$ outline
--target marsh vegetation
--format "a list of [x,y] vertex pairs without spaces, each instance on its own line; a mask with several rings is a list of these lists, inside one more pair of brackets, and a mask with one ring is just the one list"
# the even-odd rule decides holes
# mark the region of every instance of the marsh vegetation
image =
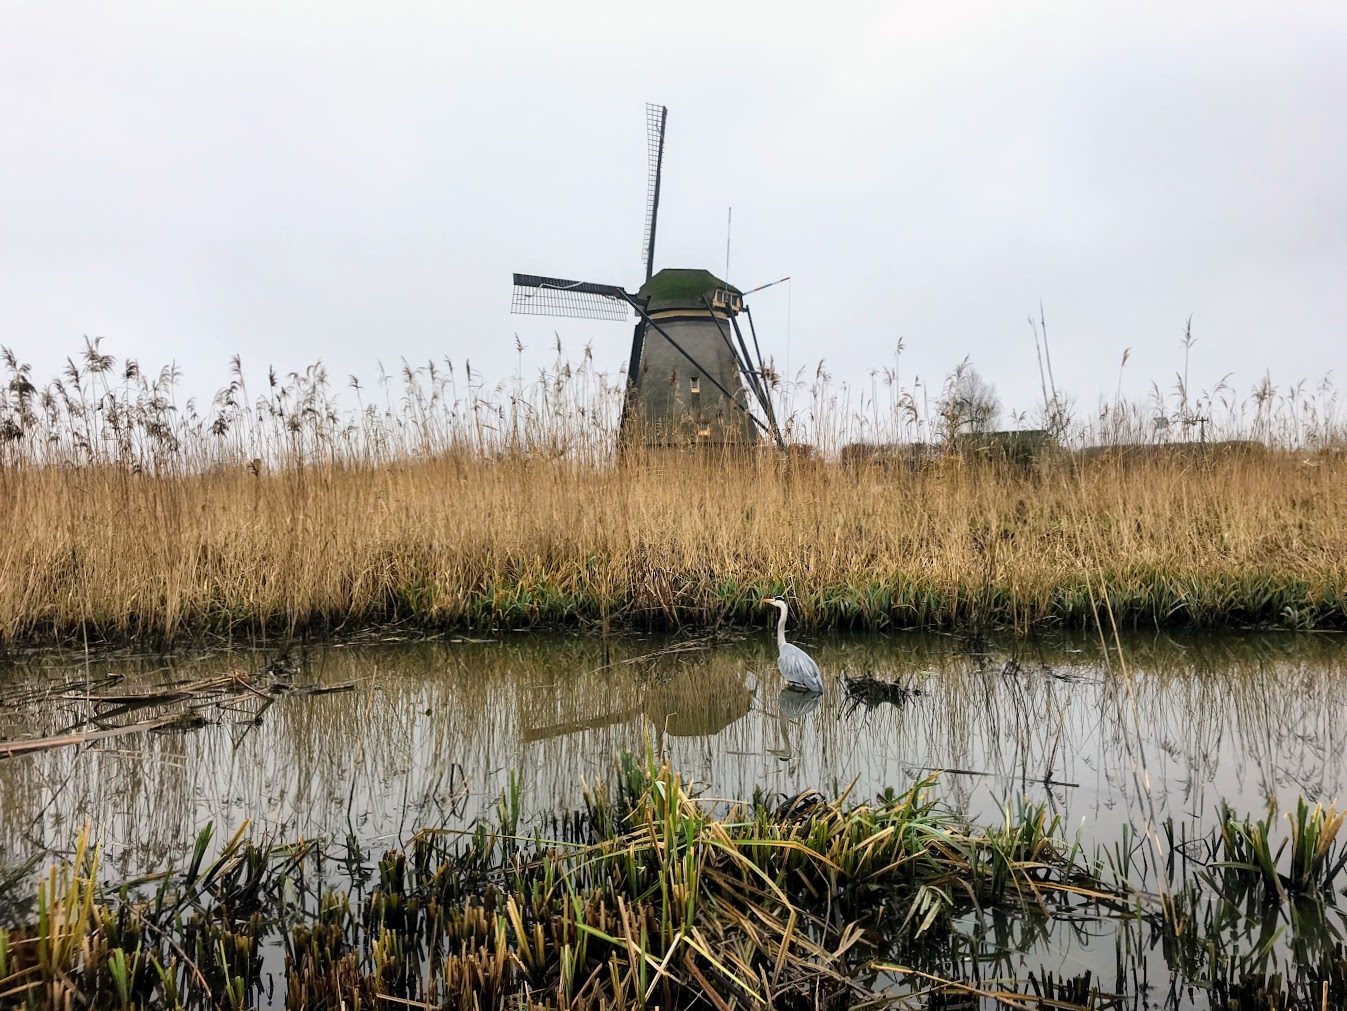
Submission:
[[[1347,516],[1338,505],[1347,471],[1335,391],[1261,388],[1242,401],[1225,390],[1146,405],[1108,404],[1098,416],[1071,425],[1055,392],[1043,420],[1050,438],[1027,454],[992,454],[963,423],[955,375],[946,401],[927,410],[889,374],[889,396],[833,388],[821,371],[786,425],[810,452],[740,456],[614,454],[620,378],[562,362],[537,380],[485,388],[471,369],[431,363],[369,392],[355,384],[339,398],[319,366],[249,391],[240,366],[208,407],[175,403],[175,372],[149,377],[134,362],[117,362],[92,342],[66,375],[40,387],[13,357],[0,415],[0,493],[6,529],[19,532],[0,559],[0,633],[6,642],[165,639],[204,635],[291,634],[380,624],[477,630],[571,624],[605,629],[758,624],[763,594],[785,593],[807,627],[964,628],[1096,625],[1101,613],[1122,625],[1341,627],[1347,620]],[[856,441],[911,452],[842,455]]]
[[[334,991],[460,1006],[460,998],[564,1003],[556,987],[569,978],[569,1002],[636,998],[617,898],[628,907],[633,940],[667,966],[650,1003],[688,1002],[703,986],[684,956],[727,1003],[749,997],[721,968],[760,988],[718,954],[724,946],[752,965],[766,950],[768,986],[780,1007],[831,993],[842,1003],[923,993],[906,1006],[957,1006],[973,989],[1091,1007],[1243,1008],[1259,987],[1282,1002],[1252,1007],[1317,1007],[1325,982],[1338,1000],[1342,847],[1331,803],[1347,783],[1345,656],[1335,635],[1281,633],[1239,637],[1123,635],[1126,668],[1091,635],[1025,643],[1010,636],[813,636],[807,641],[829,677],[829,692],[802,707],[769,676],[772,637],[509,637],[500,641],[380,641],[384,635],[291,652],[290,663],[247,650],[160,657],[37,653],[7,673],[0,737],[46,742],[0,762],[7,941],[37,1000],[70,991],[121,1007],[113,951],[124,951],[129,1003],[169,1002],[154,956],[185,1003],[226,1002],[328,1006]],[[699,881],[690,943],[659,932],[689,907],[647,890],[672,869],[642,813],[674,795],[677,868]],[[830,906],[818,883],[849,849],[897,821],[907,827],[873,843],[891,863],[900,841],[916,864],[893,878],[839,877]],[[41,871],[49,905],[88,918],[68,927],[63,981],[31,961],[42,925],[33,875]],[[1029,839],[994,894],[952,884],[973,872],[943,859],[992,858],[997,840]],[[737,885],[745,857],[717,848],[728,837],[781,886],[789,906]],[[783,926],[797,913],[783,968],[773,981],[783,936],[755,908]],[[921,832],[948,833],[928,864],[916,844]],[[56,746],[52,740],[120,726],[128,733]],[[851,694],[845,679],[901,689]],[[605,821],[591,808],[598,788],[608,792]],[[78,854],[71,847],[86,821],[95,827]],[[791,844],[754,851],[750,838]],[[508,907],[513,897],[528,955]],[[537,877],[551,861],[553,889]]]
[[[258,845],[241,830],[218,848],[204,829],[185,865],[110,889],[99,886],[97,849],[81,834],[72,858],[41,881],[30,919],[0,933],[0,979],[7,997],[34,1007],[246,1007],[278,998],[292,1008],[406,1006],[457,1008],[711,1006],[940,1008],[988,1003],[1021,1008],[1139,1007],[1151,986],[1144,948],[1159,945],[1170,978],[1164,1006],[1312,1008],[1347,999],[1347,966],[1331,941],[1343,926],[1335,895],[1347,859],[1337,810],[1300,805],[1287,830],[1227,813],[1209,837],[1179,840],[1166,822],[1163,839],[1130,840],[1091,850],[1067,838],[1045,805],[1018,805],[996,827],[976,828],[941,807],[932,794],[933,778],[867,800],[805,793],[775,803],[760,796],[745,804],[698,800],[675,773],[648,753],[644,759],[624,755],[606,781],[587,790],[581,810],[531,827],[521,824],[518,783],[501,795],[496,813],[467,831],[419,831],[402,851],[325,853],[315,845]],[[1023,950],[1055,934],[1110,936],[1117,948],[1116,976],[1022,972]],[[1272,939],[1250,946],[1253,932],[1281,931],[1290,919],[1288,974],[1276,973]]]
[[[1341,942],[1344,657],[1336,630],[1347,626],[1347,516],[1339,506],[1347,462],[1334,389],[1173,392],[1081,416],[1054,387],[1025,432],[994,432],[994,390],[961,365],[934,399],[882,372],[868,391],[772,378],[795,449],[723,456],[614,451],[621,380],[582,363],[486,389],[471,368],[434,364],[337,395],[319,366],[248,391],[240,364],[207,409],[182,402],[172,369],[150,377],[91,343],[61,378],[39,386],[13,357],[0,411],[0,499],[11,536],[0,562],[0,1003],[37,1007],[750,1006],[1325,1008],[1347,1000]],[[820,699],[777,692],[762,597],[783,592],[830,688]]]

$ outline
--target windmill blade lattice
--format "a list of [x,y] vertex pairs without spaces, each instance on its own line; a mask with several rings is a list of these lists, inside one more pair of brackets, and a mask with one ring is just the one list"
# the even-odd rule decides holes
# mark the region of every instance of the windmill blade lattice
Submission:
[[541,275],[515,273],[511,308],[513,313],[564,318],[627,321],[633,312],[638,318],[633,330],[618,440],[623,447],[634,442],[668,448],[751,446],[768,434],[780,448],[784,445],[764,378],[760,352],[752,358],[735,317],[748,311],[739,289],[705,269],[693,267],[654,268],[667,116],[665,105],[646,104],[647,144],[647,196],[643,238],[644,280],[633,292],[617,286]]
[[646,108],[648,139],[648,185],[642,257],[646,267],[646,279],[649,280],[653,273],[653,260],[660,189],[660,182],[667,111],[665,106],[647,103]]
[[590,283],[550,277],[515,273],[511,312],[516,314],[537,315],[570,318],[622,321],[628,320],[629,299],[624,289],[618,286]]

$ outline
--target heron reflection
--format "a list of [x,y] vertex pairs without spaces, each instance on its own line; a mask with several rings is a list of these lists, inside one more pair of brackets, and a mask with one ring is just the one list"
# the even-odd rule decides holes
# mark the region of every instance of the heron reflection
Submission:
[[[766,749],[768,753],[788,763],[792,763],[802,754],[798,744],[803,739],[805,718],[819,706],[823,695],[819,693],[805,693],[796,689],[782,688],[777,699],[777,711],[775,721],[778,747]],[[792,742],[791,733],[795,734],[796,741]]]

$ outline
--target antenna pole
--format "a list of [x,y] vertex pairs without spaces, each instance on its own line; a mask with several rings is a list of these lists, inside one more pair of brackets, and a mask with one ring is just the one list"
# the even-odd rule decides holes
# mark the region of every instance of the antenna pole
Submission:
[[727,212],[726,262],[725,271],[725,281],[727,285],[730,283],[730,258],[731,242],[732,220],[732,205]]

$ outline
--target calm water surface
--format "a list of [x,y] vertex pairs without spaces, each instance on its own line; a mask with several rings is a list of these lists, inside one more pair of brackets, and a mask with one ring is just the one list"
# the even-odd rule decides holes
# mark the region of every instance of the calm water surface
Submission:
[[[419,826],[466,823],[490,808],[517,769],[531,814],[576,806],[586,783],[608,776],[615,753],[652,743],[709,797],[748,798],[757,786],[786,796],[810,788],[868,796],[944,769],[939,792],[946,804],[985,823],[1022,798],[1047,802],[1083,840],[1112,844],[1124,830],[1171,818],[1191,836],[1206,830],[1222,800],[1247,813],[1347,797],[1347,637],[1279,634],[1192,638],[1150,634],[1124,637],[1121,657],[1088,637],[1027,644],[908,634],[806,639],[829,684],[823,697],[811,700],[778,689],[774,641],[766,634],[729,641],[529,635],[484,642],[448,640],[331,645],[295,651],[294,692],[272,702],[248,693],[226,707],[204,700],[194,729],[142,732],[0,760],[0,859],[11,866],[30,854],[66,851],[86,821],[102,836],[108,874],[129,875],[179,859],[205,822],[232,829],[250,818],[255,829],[277,838],[354,838],[371,850],[399,842]],[[0,739],[43,737],[180,711],[191,701],[123,713],[91,695],[123,695],[261,669],[275,653],[239,650],[177,656],[99,660],[44,655],[0,669]],[[846,677],[871,676],[913,689],[901,702],[858,703],[842,689]],[[1058,935],[1053,963],[1071,972],[1090,962],[1090,942]],[[343,690],[306,695],[313,686]]]
[[[957,638],[904,635],[805,641],[824,669],[829,690],[818,700],[779,690],[768,636],[725,642],[525,636],[491,642],[427,641],[296,649],[295,686],[350,686],[346,691],[203,706],[195,729],[146,732],[0,761],[0,840],[11,859],[35,848],[65,848],[86,820],[103,830],[109,856],[126,872],[180,853],[207,820],[228,828],[244,821],[282,837],[355,836],[372,845],[395,842],[420,825],[470,819],[493,804],[514,769],[522,775],[533,812],[577,805],[585,782],[606,776],[619,749],[642,750],[648,738],[710,796],[746,799],[757,786],[788,795],[811,787],[834,792],[856,780],[860,797],[945,769],[940,793],[949,805],[985,821],[1019,797],[1045,800],[1085,835],[1112,842],[1124,821],[1140,826],[1148,816],[1205,825],[1220,801],[1259,814],[1274,797],[1284,810],[1299,796],[1327,802],[1347,795],[1347,683],[1343,637],[1278,635],[1205,638],[1134,636],[1122,640],[1126,670],[1094,640],[970,646]],[[131,717],[76,696],[135,692],[262,668],[275,653],[236,651],[166,658],[137,657],[90,664],[47,656],[3,671],[0,739],[37,737],[156,716],[183,706],[138,708]],[[917,690],[904,701],[869,706],[848,699],[840,680],[847,676],[873,676]]]

